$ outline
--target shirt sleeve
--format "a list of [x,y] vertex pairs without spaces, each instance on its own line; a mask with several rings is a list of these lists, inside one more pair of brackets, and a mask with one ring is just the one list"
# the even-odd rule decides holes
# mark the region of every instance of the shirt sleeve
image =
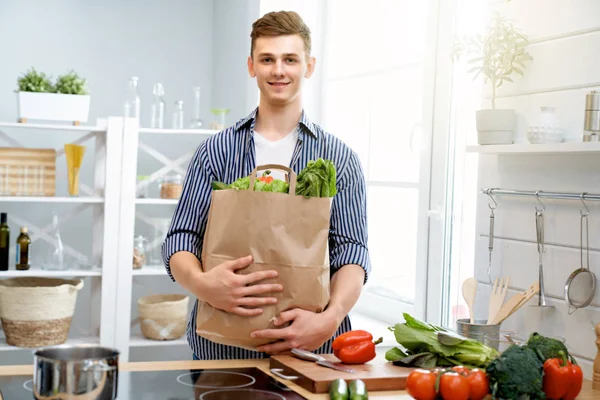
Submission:
[[333,197],[330,224],[329,244],[330,248],[330,264],[332,275],[344,265],[353,264],[361,266],[365,272],[364,284],[367,282],[371,269],[371,263],[367,244],[368,238],[366,191],[366,184],[361,164],[356,153],[352,152],[350,158],[338,180],[338,193]]
[[196,151],[190,162],[183,185],[182,192],[174,213],[168,232],[162,246],[162,258],[169,276],[174,282],[170,267],[170,257],[178,251],[187,251],[193,253],[201,262],[201,253],[203,238],[205,232],[212,192],[211,183],[214,179],[214,175],[210,169],[205,141],[203,142]]

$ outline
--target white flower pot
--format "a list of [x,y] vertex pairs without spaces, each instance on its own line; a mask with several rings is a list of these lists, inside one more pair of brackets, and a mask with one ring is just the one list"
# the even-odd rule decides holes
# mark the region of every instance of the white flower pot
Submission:
[[478,144],[483,145],[506,144],[514,144],[514,131],[516,124],[516,114],[514,110],[496,109],[476,110],[476,128],[478,132]]
[[88,121],[90,102],[90,95],[77,95],[53,93],[17,92],[18,106],[19,121],[34,120],[61,121],[68,121],[77,123]]

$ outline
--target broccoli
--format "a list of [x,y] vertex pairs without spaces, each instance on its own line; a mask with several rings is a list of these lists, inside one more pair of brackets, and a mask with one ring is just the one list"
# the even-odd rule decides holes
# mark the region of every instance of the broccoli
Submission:
[[486,367],[486,372],[488,376],[490,386],[490,390],[494,398],[511,399],[516,399],[528,396],[530,400],[540,399],[544,399],[545,395],[542,389],[543,379],[543,365],[534,351],[526,346],[512,345]]
[[562,351],[573,363],[577,363],[570,355],[565,345],[559,340],[543,336],[536,332],[531,334],[526,345],[534,351],[541,359],[542,363],[551,358],[561,358],[560,352]]

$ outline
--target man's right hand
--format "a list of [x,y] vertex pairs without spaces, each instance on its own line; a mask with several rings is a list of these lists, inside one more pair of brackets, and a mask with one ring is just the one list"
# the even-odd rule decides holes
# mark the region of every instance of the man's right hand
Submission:
[[257,283],[263,280],[277,277],[277,272],[272,270],[266,271],[258,271],[244,275],[234,273],[250,265],[252,261],[252,256],[248,256],[225,262],[207,272],[201,274],[194,291],[198,298],[210,304],[215,308],[243,316],[255,316],[261,314],[263,310],[259,306],[276,304],[278,300],[274,297],[256,297],[268,293],[279,292],[283,290],[282,285],[273,283]]

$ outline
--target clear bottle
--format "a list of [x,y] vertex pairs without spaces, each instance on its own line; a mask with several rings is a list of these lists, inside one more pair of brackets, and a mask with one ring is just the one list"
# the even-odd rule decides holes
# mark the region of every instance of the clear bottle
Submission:
[[140,115],[140,98],[138,90],[138,77],[131,77],[128,86],[127,95],[124,106],[124,117],[135,118],[139,121]]
[[175,109],[173,113],[172,126],[173,129],[183,129],[184,113],[183,106],[184,102],[180,100],[175,102]]
[[133,269],[139,269],[146,265],[147,261],[147,251],[146,247],[147,239],[141,235],[134,238],[133,261]]
[[195,129],[199,129],[203,127],[203,122],[201,118],[201,87],[198,86],[193,88],[194,92],[194,116],[191,121],[190,128]]
[[42,267],[45,270],[66,270],[67,268],[66,264],[64,261],[64,247],[61,238],[59,228],[59,222],[58,217],[55,213],[53,216],[53,226],[52,235],[56,242],[54,249],[50,253],[48,258]]
[[10,237],[10,231],[9,227],[7,223],[7,213],[1,213],[0,216],[0,271],[7,271],[9,268],[9,259]]
[[160,83],[156,83],[153,88],[153,102],[151,110],[151,128],[164,128],[164,120],[165,106],[164,97],[165,93],[163,85]]
[[16,242],[16,270],[30,270],[30,248],[31,240],[29,236],[27,227],[21,227],[19,236]]

